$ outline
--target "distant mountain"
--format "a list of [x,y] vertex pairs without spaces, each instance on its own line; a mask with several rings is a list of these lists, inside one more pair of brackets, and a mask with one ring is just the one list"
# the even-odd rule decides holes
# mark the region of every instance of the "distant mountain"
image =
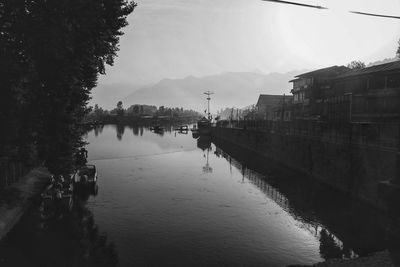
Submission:
[[289,94],[291,85],[288,81],[292,79],[296,75],[306,71],[295,71],[282,74],[280,73],[273,73],[267,74],[247,72],[228,72],[217,75],[199,77],[189,76],[183,79],[164,79],[152,86],[140,89],[133,92],[123,99],[124,107],[128,107],[133,104],[153,104],[158,106],[181,107],[188,109],[193,109],[199,111],[204,111],[207,107],[206,96],[202,93],[208,90],[215,92],[212,96],[211,105],[212,112],[224,107],[244,107],[256,103],[258,98],[259,94]]
[[[101,107],[109,110],[115,108],[118,101],[122,100],[129,94],[139,89],[143,88],[143,85],[128,84],[124,83],[104,84],[100,83],[97,87],[92,90],[92,98],[88,104],[93,106],[97,104]],[[125,108],[129,108],[128,107],[124,105]]]

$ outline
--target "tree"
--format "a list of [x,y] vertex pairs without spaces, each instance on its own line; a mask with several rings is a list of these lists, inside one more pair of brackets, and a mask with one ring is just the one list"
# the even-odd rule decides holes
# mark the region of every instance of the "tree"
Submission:
[[350,62],[347,66],[348,68],[357,70],[358,69],[362,69],[366,67],[365,63],[364,63],[361,61],[354,61]]
[[396,53],[396,55],[399,59],[400,57],[400,38],[398,42],[398,47]]
[[136,115],[139,114],[140,109],[139,105],[134,105],[133,109],[133,113]]
[[165,109],[165,107],[164,106],[160,106],[158,110],[159,114],[160,115],[164,115]]
[[123,105],[122,101],[118,101],[117,105],[117,109],[123,109]]
[[119,36],[123,34],[121,29],[127,25],[126,17],[134,10],[136,3],[122,0],[59,0],[55,1],[35,0],[0,1],[0,82],[2,89],[0,121],[8,132],[3,132],[7,137],[0,136],[0,152],[20,151],[18,157],[23,157],[29,150],[36,151],[50,171],[56,174],[70,172],[73,164],[73,154],[82,144],[82,129],[78,126],[88,110],[86,106],[90,97],[90,90],[96,86],[98,75],[105,73],[105,64],[112,65],[118,49]]
[[118,101],[116,110],[117,114],[117,115],[121,116],[125,114],[124,113],[123,105],[122,101]]
[[100,107],[99,108],[98,104],[95,104],[93,112],[94,115],[98,118],[98,117],[103,115],[104,114],[104,110]]

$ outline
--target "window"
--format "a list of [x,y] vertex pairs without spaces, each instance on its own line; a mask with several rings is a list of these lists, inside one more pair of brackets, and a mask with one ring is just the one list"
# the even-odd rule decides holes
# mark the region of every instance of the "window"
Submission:
[[380,89],[384,89],[385,87],[385,77],[383,76],[375,76],[370,78],[370,84],[369,89],[375,90]]
[[400,88],[400,75],[398,74],[392,74],[387,76],[387,88]]

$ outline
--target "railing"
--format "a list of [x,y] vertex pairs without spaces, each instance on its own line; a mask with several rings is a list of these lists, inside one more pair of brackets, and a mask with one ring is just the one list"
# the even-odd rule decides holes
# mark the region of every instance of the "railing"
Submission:
[[21,162],[12,161],[4,160],[0,160],[0,190],[7,186],[8,186],[16,182],[27,173],[30,169],[30,168]]

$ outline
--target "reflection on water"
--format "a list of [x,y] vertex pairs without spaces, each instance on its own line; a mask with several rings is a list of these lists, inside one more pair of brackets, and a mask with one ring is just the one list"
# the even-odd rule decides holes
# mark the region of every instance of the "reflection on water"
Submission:
[[197,147],[204,151],[210,149],[211,147],[211,137],[209,136],[199,136],[201,137],[197,138]]
[[99,124],[101,125],[96,125],[93,129],[93,131],[96,137],[100,134],[102,133],[104,126],[103,124]]
[[0,244],[0,258],[1,266],[117,266],[119,261],[117,252],[114,243],[109,241],[106,233],[101,233],[92,213],[86,206],[89,194],[94,195],[97,191],[92,192],[82,192],[80,196],[75,196],[73,209],[69,212],[56,213],[50,216],[41,209],[40,200],[36,200],[37,204],[26,213],[18,224]]
[[125,126],[119,124],[117,125],[116,126],[117,138],[120,142],[122,139],[122,137],[124,133],[125,127]]
[[275,162],[252,158],[249,151],[238,150],[220,140],[217,145],[216,155],[225,159],[243,173],[244,177],[248,179],[276,203],[302,223],[302,227],[317,237],[320,243],[319,248],[321,257],[325,259],[338,258],[352,258],[358,255],[364,256],[377,251],[388,249],[392,252],[393,257],[397,257],[400,239],[398,234],[399,224],[396,218],[392,218],[345,196],[310,179],[289,171],[281,172],[283,167]]
[[206,160],[206,164],[202,167],[203,171],[203,173],[212,173],[213,170],[209,163],[209,154],[211,150],[212,152],[211,141],[211,137],[209,136],[199,136],[201,137],[197,138],[197,147],[201,149],[204,153],[203,156]]
[[180,129],[174,132],[180,134],[185,134],[185,135],[189,134],[189,130],[188,129],[184,130],[185,129]]
[[28,266],[31,261],[37,266],[56,266],[57,261],[66,262],[65,266],[112,266],[118,263],[122,266],[285,266],[292,264],[310,264],[330,258],[353,257],[388,248],[393,240],[390,230],[395,228],[391,219],[377,215],[372,211],[337,194],[316,183],[289,171],[274,163],[269,163],[241,150],[235,150],[232,146],[203,137],[194,140],[190,134],[181,134],[171,126],[164,127],[163,136],[146,127],[106,125],[92,130],[87,136],[90,163],[95,164],[99,175],[98,185],[101,190],[87,194],[75,200],[73,211],[45,222],[41,219],[39,204],[34,207],[0,246],[0,260],[15,265]]

